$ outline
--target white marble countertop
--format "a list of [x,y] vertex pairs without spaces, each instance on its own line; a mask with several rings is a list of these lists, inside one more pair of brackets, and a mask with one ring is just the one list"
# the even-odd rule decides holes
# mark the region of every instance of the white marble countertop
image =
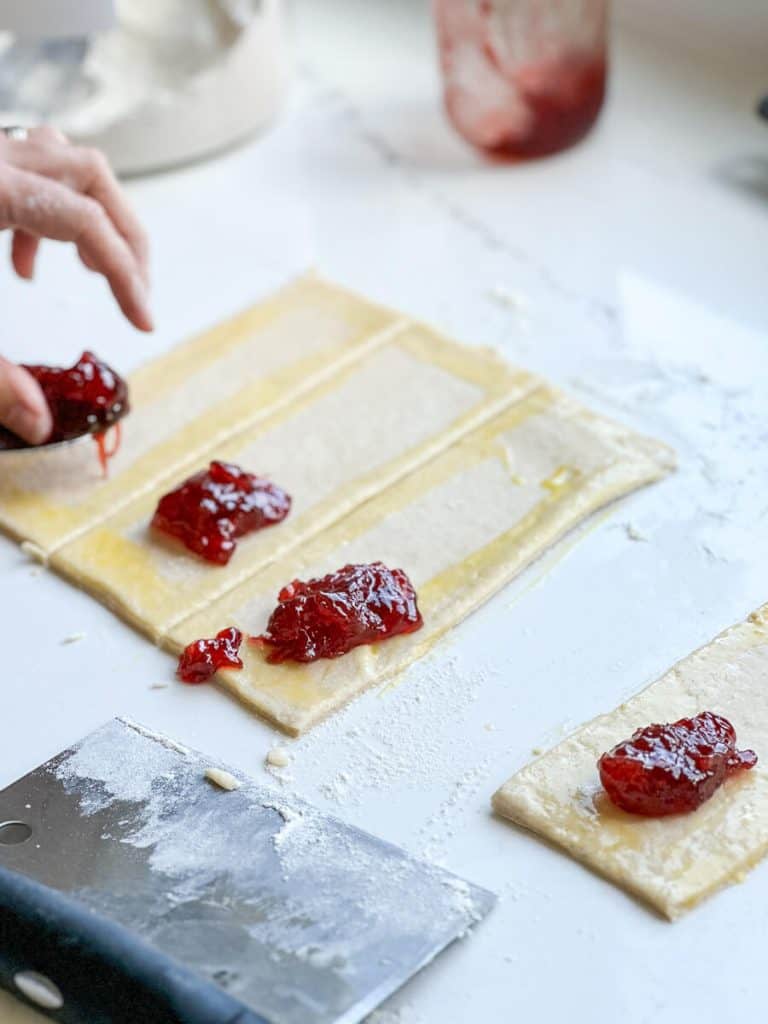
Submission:
[[[558,158],[518,167],[488,166],[453,135],[437,110],[438,82],[425,6],[412,2],[303,1],[297,10],[300,77],[290,109],[269,136],[212,162],[130,184],[132,195],[154,238],[156,334],[141,338],[121,322],[100,282],[84,274],[69,251],[47,247],[34,288],[2,272],[2,348],[9,356],[66,361],[88,345],[125,370],[238,308],[308,264],[469,341],[494,345],[511,359],[546,375],[591,405],[676,446],[681,464],[676,476],[625,501],[553,552],[463,625],[395,687],[369,694],[305,739],[291,743],[290,789],[365,828],[440,862],[501,894],[501,904],[480,928],[402,990],[376,1019],[405,1024],[505,1024],[512,1020],[698,1024],[747,1018],[768,999],[763,947],[768,925],[768,863],[678,923],[670,926],[560,854],[490,816],[489,796],[511,772],[580,722],[611,707],[768,597],[768,130],[751,112],[767,82],[746,46],[708,47],[683,32],[684,45],[625,24],[617,31],[611,98],[597,130],[582,146]],[[95,602],[49,573],[35,573],[14,544],[0,539],[0,605],[3,617],[2,786],[115,714],[125,713],[259,776],[276,733],[212,687],[151,689],[173,675],[173,663]],[[73,633],[86,634],[78,644],[60,644]],[[646,541],[629,539],[630,522]]]

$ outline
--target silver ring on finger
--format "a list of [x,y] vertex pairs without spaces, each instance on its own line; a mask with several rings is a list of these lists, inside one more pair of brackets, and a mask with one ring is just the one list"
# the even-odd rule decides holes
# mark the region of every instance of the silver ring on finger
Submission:
[[27,127],[19,125],[8,125],[6,126],[0,126],[0,132],[13,141],[26,141],[29,136],[29,130]]

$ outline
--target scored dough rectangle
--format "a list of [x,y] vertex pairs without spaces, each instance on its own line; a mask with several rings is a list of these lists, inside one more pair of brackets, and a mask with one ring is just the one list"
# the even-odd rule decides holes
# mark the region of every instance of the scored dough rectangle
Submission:
[[305,665],[269,665],[258,647],[243,645],[244,670],[219,673],[220,682],[243,701],[290,733],[299,734],[372,684],[391,677],[429,649],[435,641],[512,578],[560,536],[602,505],[664,475],[673,465],[669,449],[590,413],[558,392],[542,387],[325,531],[292,556],[271,565],[199,613],[171,628],[163,644],[174,652],[201,636],[209,636],[231,624],[252,635],[262,633],[281,587],[293,579],[322,575],[349,562],[381,561],[407,571],[418,592],[425,625],[421,631],[372,646],[357,648],[342,658]]
[[422,326],[411,325],[269,418],[196,455],[193,463],[180,468],[172,486],[215,459],[234,462],[247,470],[269,476],[293,497],[291,513],[283,523],[242,538],[228,566],[213,566],[148,527],[157,502],[168,486],[157,487],[56,552],[50,564],[104,601],[154,639],[161,637],[169,628],[343,516],[354,507],[419,466],[459,437],[540,386],[536,377],[511,368],[490,351],[455,345]]
[[290,284],[265,301],[181,345],[143,367],[129,377],[132,412],[122,425],[123,440],[118,454],[111,460],[108,479],[102,476],[90,437],[63,448],[4,452],[0,491],[0,528],[20,539],[32,542],[48,554],[149,489],[198,451],[262,418],[334,373],[336,369],[387,339],[403,321],[401,317],[314,276],[305,276]]
[[[558,844],[578,860],[650,904],[672,920],[727,883],[738,880],[768,852],[768,604],[743,623],[733,627],[671,669],[666,675],[611,713],[599,717],[515,775],[494,795],[493,806],[500,814]],[[615,807],[602,792],[596,765],[600,755],[648,724],[670,722],[707,710],[726,716],[735,727],[740,748],[754,748],[760,761],[754,769],[730,780],[695,812],[656,819],[627,814]]]

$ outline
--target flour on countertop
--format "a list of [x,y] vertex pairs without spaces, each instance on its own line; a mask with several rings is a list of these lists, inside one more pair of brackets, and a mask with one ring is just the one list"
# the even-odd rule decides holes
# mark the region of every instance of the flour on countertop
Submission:
[[[457,754],[455,745],[444,743],[444,735],[477,701],[490,670],[461,671],[457,657],[444,654],[426,659],[406,677],[389,684],[368,699],[362,720],[351,729],[343,713],[328,720],[296,743],[296,771],[309,767],[322,770],[325,764],[323,756],[329,748],[335,750],[334,769],[330,776],[317,774],[317,790],[327,799],[340,803],[361,804],[367,791],[384,790],[404,781],[410,787],[418,788],[441,781],[450,782],[455,779]],[[467,739],[468,752],[474,749],[473,741]]]
[[84,632],[80,632],[71,634],[63,638],[60,642],[61,645],[69,645],[77,643],[85,639],[87,634]]
[[631,522],[624,523],[624,528],[627,538],[636,542],[648,542],[648,537]]
[[[473,719],[484,688],[507,674],[507,666],[467,665],[448,648],[427,657],[402,677],[365,697],[295,742],[293,768],[302,793],[342,807],[342,815],[348,818],[353,807],[358,813],[387,793],[436,792],[442,796],[435,810],[424,819],[412,823],[409,837],[399,833],[396,841],[403,843],[416,855],[452,868],[447,848],[462,830],[459,824],[477,809],[478,794],[500,763],[507,763],[508,740],[505,731],[480,718],[456,737],[455,724]],[[356,721],[350,725],[349,718],[354,712]]]

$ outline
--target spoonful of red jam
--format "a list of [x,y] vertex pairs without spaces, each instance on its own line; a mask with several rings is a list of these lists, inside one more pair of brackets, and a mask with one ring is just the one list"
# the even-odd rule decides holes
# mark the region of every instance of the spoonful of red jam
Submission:
[[[45,446],[73,440],[87,434],[92,434],[97,444],[100,463],[105,474],[108,460],[118,451],[120,441],[119,420],[130,411],[127,384],[115,371],[89,351],[85,351],[71,368],[24,364],[24,368],[39,382],[51,412],[53,424],[51,433],[44,443]],[[32,447],[6,427],[0,427],[0,450],[18,449]],[[108,446],[106,436],[113,425],[116,433]]]

